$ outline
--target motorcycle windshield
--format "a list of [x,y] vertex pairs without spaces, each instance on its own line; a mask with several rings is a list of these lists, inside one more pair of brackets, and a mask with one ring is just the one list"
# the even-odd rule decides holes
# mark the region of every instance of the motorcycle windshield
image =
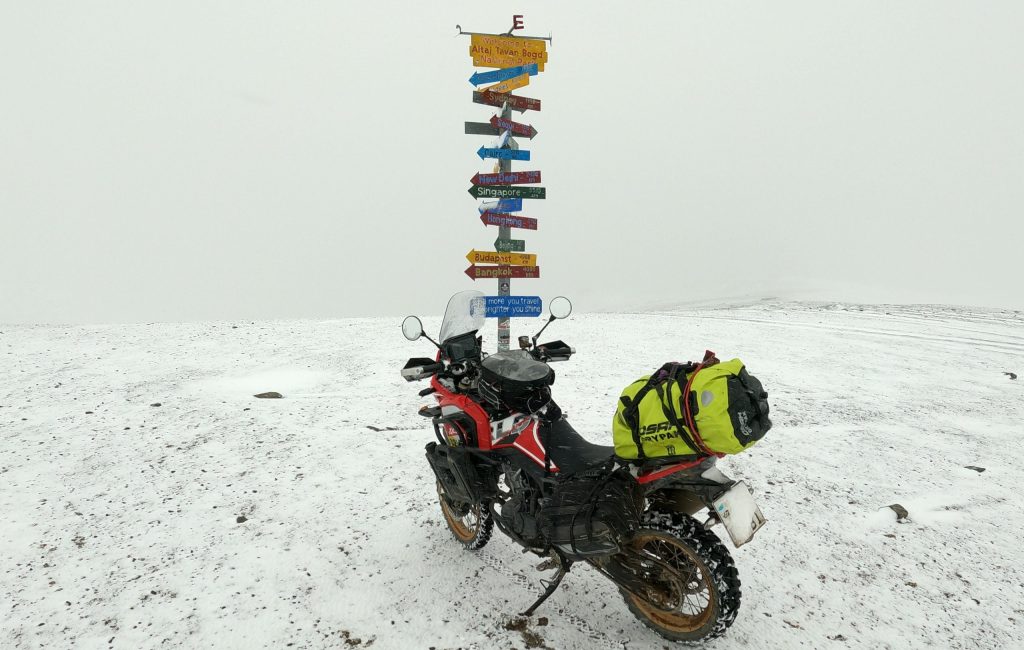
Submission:
[[440,331],[439,340],[442,345],[450,339],[471,332],[478,331],[484,325],[485,317],[485,305],[484,294],[479,291],[470,290],[454,294],[449,300]]

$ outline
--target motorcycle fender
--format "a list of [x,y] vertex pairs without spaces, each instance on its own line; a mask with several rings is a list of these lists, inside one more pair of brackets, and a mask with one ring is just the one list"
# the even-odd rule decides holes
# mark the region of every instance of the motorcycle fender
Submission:
[[708,506],[701,498],[689,490],[668,488],[661,490],[648,497],[653,503],[657,504],[657,509],[662,511],[677,512],[692,516]]

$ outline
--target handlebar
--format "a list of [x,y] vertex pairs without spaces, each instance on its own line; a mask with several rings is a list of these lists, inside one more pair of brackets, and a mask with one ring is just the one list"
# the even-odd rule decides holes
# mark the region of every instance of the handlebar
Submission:
[[566,361],[575,353],[575,349],[559,340],[539,345],[534,349],[533,354],[537,359],[545,362],[560,361]]

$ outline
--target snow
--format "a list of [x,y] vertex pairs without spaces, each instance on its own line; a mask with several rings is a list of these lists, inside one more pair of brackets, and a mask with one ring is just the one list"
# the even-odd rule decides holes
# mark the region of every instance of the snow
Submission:
[[[537,560],[499,534],[476,554],[461,550],[444,527],[422,448],[433,436],[416,410],[424,401],[398,374],[407,357],[430,354],[430,344],[402,338],[399,318],[322,321],[70,327],[1,326],[0,336],[0,648],[224,647],[522,648],[534,640],[556,649],[663,647],[669,645],[633,619],[610,583],[582,565],[569,574],[559,591],[519,631],[511,619],[539,594]],[[706,348],[743,359],[769,390],[775,427],[757,447],[721,463],[724,472],[751,485],[768,522],[749,544],[733,551],[743,584],[743,604],[734,627],[708,648],[1024,648],[1024,508],[1020,507],[1024,383],[1002,373],[1024,371],[1024,316],[1019,312],[944,307],[752,301],[739,305],[631,314],[577,314],[546,332],[576,347],[578,355],[557,367],[556,397],[577,428],[592,441],[610,444],[609,423],[620,388],[668,360],[698,359]],[[515,335],[539,330],[540,319],[517,319]],[[889,504],[902,504],[910,516],[899,523]],[[284,399],[254,399],[262,391],[281,391]]]

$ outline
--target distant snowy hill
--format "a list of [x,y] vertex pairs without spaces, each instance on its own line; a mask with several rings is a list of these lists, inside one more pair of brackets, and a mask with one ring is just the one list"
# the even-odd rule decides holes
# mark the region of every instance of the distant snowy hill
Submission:
[[[612,584],[584,566],[573,570],[558,591],[525,626],[510,620],[539,594],[537,560],[500,535],[479,553],[465,552],[448,536],[422,449],[433,436],[416,410],[424,401],[397,373],[408,357],[430,354],[430,344],[402,339],[397,318],[326,321],[75,327],[0,327],[0,648],[113,648],[518,648],[540,644],[554,649],[660,648],[668,644],[633,619]],[[579,314],[547,331],[577,347],[577,357],[557,367],[556,398],[579,430],[592,441],[610,444],[609,424],[620,388],[668,360],[697,359],[709,347],[724,359],[739,355],[769,390],[775,427],[761,444],[721,463],[725,472],[752,484],[769,523],[748,546],[733,551],[743,584],[743,602],[736,625],[708,648],[1024,648],[1024,509],[1021,499],[1024,459],[1024,390],[1024,364],[1024,313],[940,307],[874,306],[762,301],[747,304],[639,314]],[[514,323],[514,335],[534,332],[540,320]],[[910,517],[900,524],[889,504],[902,504]],[[261,391],[280,391],[284,399],[254,399]]]

